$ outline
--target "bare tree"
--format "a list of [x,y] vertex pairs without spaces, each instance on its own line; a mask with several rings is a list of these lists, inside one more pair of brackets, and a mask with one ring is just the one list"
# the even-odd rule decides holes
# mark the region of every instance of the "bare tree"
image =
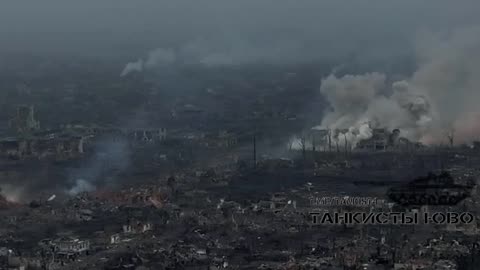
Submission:
[[290,151],[292,151],[294,142],[294,140],[290,140],[288,144],[289,150]]
[[305,162],[306,158],[306,138],[305,133],[302,133],[300,140],[300,142],[302,150],[303,161]]
[[315,152],[316,150],[316,144],[315,135],[312,135],[312,152],[316,153]]
[[329,152],[333,151],[332,150],[332,142],[331,133],[331,129],[329,129],[328,132],[328,142]]
[[452,148],[454,144],[455,132],[455,131],[454,127],[450,127],[445,133],[446,138],[447,136],[448,142],[450,147]]

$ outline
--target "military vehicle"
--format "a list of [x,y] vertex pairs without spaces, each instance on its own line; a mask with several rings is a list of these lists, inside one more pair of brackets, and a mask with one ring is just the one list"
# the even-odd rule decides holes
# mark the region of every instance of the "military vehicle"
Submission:
[[387,192],[388,198],[394,202],[405,206],[409,205],[413,206],[430,205],[455,205],[471,195],[471,192],[474,186],[474,181],[471,181],[467,184],[458,184],[449,172],[445,171],[437,174],[431,172],[425,177],[419,177],[406,184],[390,188]]

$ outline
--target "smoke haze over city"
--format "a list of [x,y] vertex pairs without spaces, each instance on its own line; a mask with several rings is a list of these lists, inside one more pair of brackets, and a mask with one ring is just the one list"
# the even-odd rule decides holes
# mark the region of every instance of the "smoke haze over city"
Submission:
[[[480,2],[471,0],[154,0],[25,0],[0,2],[0,269],[308,269],[349,270],[426,269],[477,270],[480,264],[480,195],[478,191],[480,168]],[[425,224],[417,222],[416,216],[428,219]]]

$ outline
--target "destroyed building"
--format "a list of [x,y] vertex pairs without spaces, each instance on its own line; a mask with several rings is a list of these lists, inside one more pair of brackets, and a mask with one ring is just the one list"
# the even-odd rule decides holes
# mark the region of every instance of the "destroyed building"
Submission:
[[95,125],[66,125],[65,129],[77,134],[81,134],[85,136],[89,136],[102,138],[107,137],[112,140],[121,139],[126,139],[132,143],[157,143],[166,140],[167,136],[167,132],[166,128],[130,128],[108,127],[101,126]]
[[373,129],[371,137],[367,139],[363,140],[360,141],[357,145],[357,149],[362,149],[374,151],[385,150],[389,147],[394,145],[389,144],[390,133],[385,129]]
[[84,153],[84,144],[87,137],[80,134],[74,134],[61,130],[40,130],[40,122],[35,119],[34,106],[19,106],[16,114],[14,118],[10,120],[11,136],[0,139],[0,157],[13,159],[17,160],[30,158],[37,159],[53,158],[58,160],[76,158],[80,156]]
[[127,131],[127,136],[133,140],[133,142],[142,142],[146,143],[157,142],[162,141],[166,139],[167,133],[165,128],[162,128],[158,129],[143,129],[131,130]]
[[94,125],[89,126],[79,125],[64,125],[57,129],[41,130],[39,122],[35,118],[33,106],[20,106],[15,117],[10,121],[11,133],[12,136],[0,138],[0,157],[8,158],[17,160],[30,159],[48,159],[63,160],[79,158],[89,149],[84,147],[90,142],[100,138],[108,138],[112,140],[127,140],[133,145],[156,143],[164,141],[167,137],[167,132],[166,128],[149,128],[125,129],[113,127],[105,127]]
[[207,147],[218,148],[229,148],[233,147],[237,144],[238,140],[236,136],[233,134],[229,132],[225,131],[220,131],[216,134],[207,134],[204,139],[206,148]]
[[58,254],[70,255],[77,254],[81,254],[87,252],[90,248],[90,242],[87,240],[82,240],[75,238],[61,238],[53,241],[52,244],[55,250]]
[[84,153],[84,146],[85,138],[82,136],[56,136],[52,134],[48,136],[34,136],[26,138],[11,137],[0,140],[0,157],[4,157],[14,159],[23,159],[27,158],[42,159],[46,158],[65,159],[79,157]]
[[35,113],[34,106],[29,106],[23,105],[18,107],[15,117],[10,120],[9,125],[11,130],[18,134],[22,135],[26,135],[32,132],[38,131],[40,128],[40,122],[35,119]]
[[127,223],[122,226],[122,229],[123,233],[127,234],[131,233],[135,234],[136,233],[144,233],[153,229],[153,227],[152,223],[148,222],[143,222],[135,220],[129,220]]
[[326,129],[311,129],[309,135],[311,142],[311,147],[313,150],[328,151],[338,151],[342,148],[349,149],[353,148],[354,150],[361,151],[376,151],[399,150],[403,150],[416,149],[420,147],[419,143],[414,143],[403,137],[401,137],[401,129],[396,129],[389,131],[384,128],[377,128],[373,129],[369,138],[359,140],[353,147],[353,142],[350,142],[347,135],[350,131],[347,129],[338,129],[334,130]]

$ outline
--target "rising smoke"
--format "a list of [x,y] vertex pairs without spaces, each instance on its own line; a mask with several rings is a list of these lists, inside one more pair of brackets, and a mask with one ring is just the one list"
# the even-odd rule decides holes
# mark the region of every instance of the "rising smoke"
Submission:
[[68,189],[68,194],[71,195],[76,195],[83,192],[89,192],[95,190],[96,188],[93,184],[86,180],[82,179],[77,179],[75,180],[75,184],[69,191]]
[[130,73],[135,72],[142,72],[144,68],[144,63],[143,59],[140,59],[135,62],[128,63],[123,70],[121,74],[121,76],[124,76]]
[[7,201],[12,202],[17,202],[21,201],[24,196],[26,192],[25,187],[16,185],[14,184],[2,183],[0,186],[0,196],[5,198]]
[[127,169],[130,163],[130,149],[127,140],[118,138],[114,139],[110,138],[106,138],[96,143],[93,155],[83,166],[70,171],[70,179],[71,185],[65,192],[70,195],[75,195],[82,192],[88,192],[94,190],[100,186],[110,185],[115,185],[115,179],[107,179],[107,177],[112,177],[114,178]]
[[200,38],[186,43],[176,48],[158,48],[150,51],[146,57],[127,64],[122,71],[121,77],[133,72],[140,72],[166,66],[175,64],[184,65],[198,65],[206,67],[211,67],[234,66],[259,63],[278,64],[302,62],[310,61],[314,58],[320,58],[325,56],[319,53],[306,53],[305,50],[308,46],[299,42],[281,40],[273,46],[256,42],[252,42],[244,39],[234,38],[223,40],[211,40]]
[[410,79],[391,83],[387,83],[386,75],[378,73],[370,73],[362,75],[346,75],[342,77],[331,75],[323,80],[320,91],[330,103],[331,107],[324,118],[319,128],[324,128],[344,130],[342,137],[346,136],[349,142],[354,145],[362,139],[371,137],[373,128],[401,129],[403,137],[428,144],[438,144],[445,141],[445,134],[454,133],[456,143],[467,143],[479,138],[480,130],[480,109],[477,104],[480,99],[480,27],[455,30],[445,36],[431,34],[423,36],[418,45],[418,69]]
[[[342,145],[344,136],[353,147],[361,140],[371,138],[373,128],[386,128],[390,130],[398,128],[402,130],[402,134],[408,138],[413,139],[418,138],[419,134],[430,122],[430,106],[426,97],[422,93],[412,92],[407,82],[397,82],[387,87],[385,75],[377,73],[371,73],[363,75],[347,75],[341,78],[331,75],[323,80],[320,91],[327,99],[332,107],[332,111],[328,112],[322,122],[322,126],[334,130],[344,130],[333,137]],[[342,140],[338,139],[341,134]]]

